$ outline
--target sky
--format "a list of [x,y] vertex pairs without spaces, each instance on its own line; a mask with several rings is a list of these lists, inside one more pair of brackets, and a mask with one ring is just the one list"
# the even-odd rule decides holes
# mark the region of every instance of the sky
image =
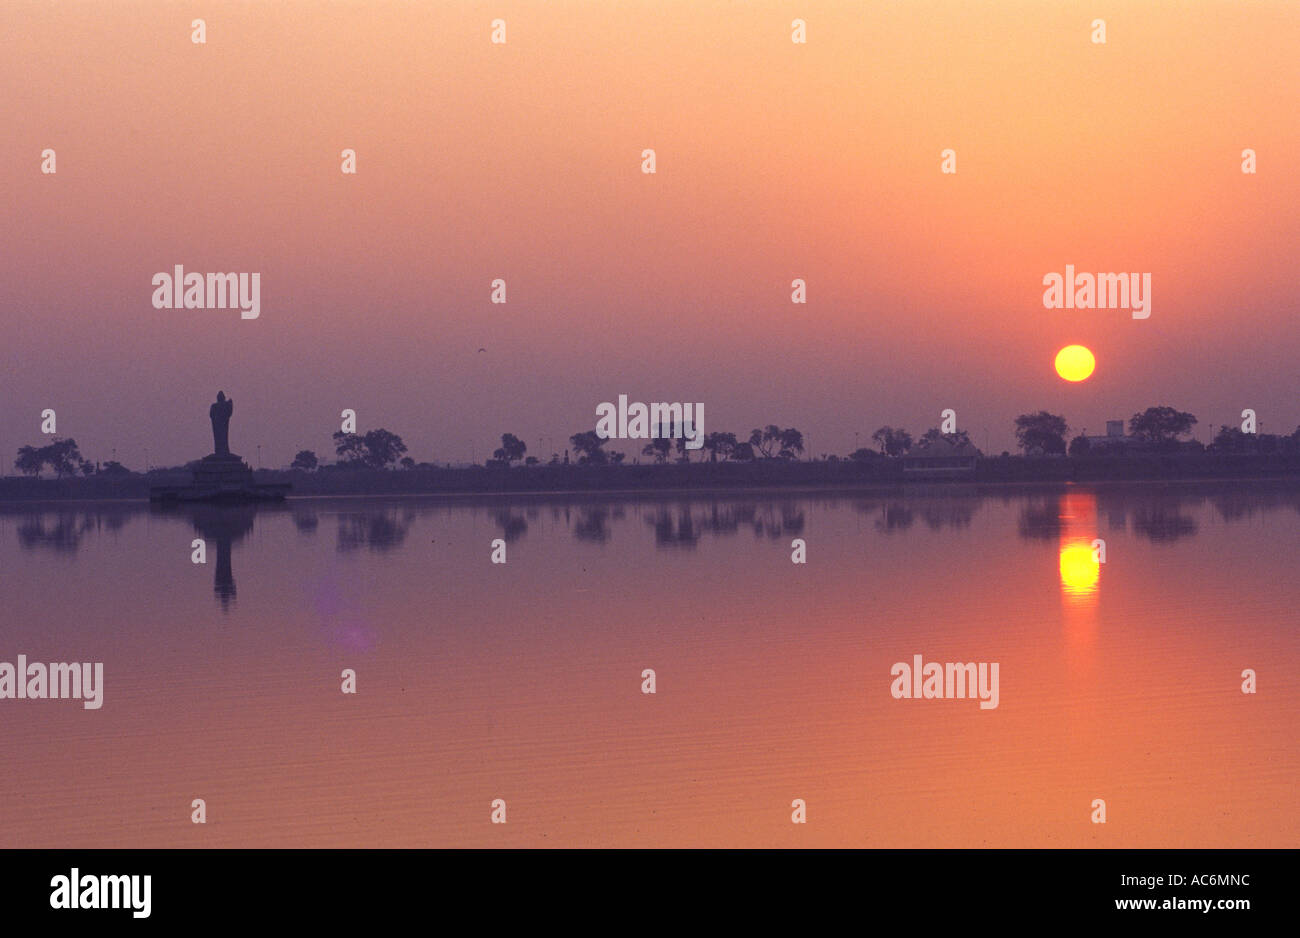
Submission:
[[[275,467],[304,447],[329,456],[342,409],[355,409],[360,431],[382,426],[400,434],[417,461],[483,460],[509,431],[545,457],[594,424],[597,404],[614,400],[703,402],[705,432],[794,425],[817,453],[848,453],[884,423],[923,433],[948,407],[981,448],[1012,449],[1014,416],[1043,408],[1065,416],[1073,434],[1163,403],[1198,415],[1197,437],[1253,408],[1265,433],[1296,429],[1300,126],[1300,5],[1293,2],[796,2],[188,3],[18,3],[0,8],[0,459],[9,473],[18,446],[40,443],[43,409],[90,459],[173,465],[212,451],[207,409],[219,388],[235,399],[230,448]],[[1135,321],[1125,309],[1046,310],[1042,277],[1069,264],[1081,271],[1151,273],[1151,318]],[[261,316],[248,321],[231,309],[154,309],[152,276],[180,263],[187,271],[260,273]],[[1067,385],[1052,370],[1056,350],[1076,342],[1092,348],[1099,364],[1087,382]],[[357,174],[340,172],[342,149],[356,150]],[[206,19],[206,44],[191,42],[192,18]],[[1244,148],[1257,151],[1258,173],[1241,172]],[[807,304],[791,303],[793,279],[807,282]],[[491,303],[493,279],[507,281],[507,303]],[[792,19],[806,20],[807,43],[791,42]],[[55,149],[57,173],[41,173],[43,149]],[[945,148],[955,150],[957,173],[940,172]],[[490,41],[495,18],[506,20],[506,43]],[[642,173],[643,149],[655,149],[656,173]],[[1106,20],[1106,43],[1092,42],[1095,18]]]

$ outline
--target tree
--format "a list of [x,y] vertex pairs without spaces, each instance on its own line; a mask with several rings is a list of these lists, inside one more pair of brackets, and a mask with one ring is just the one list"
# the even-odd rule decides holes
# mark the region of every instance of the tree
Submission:
[[703,449],[710,453],[710,461],[717,461],[720,456],[724,460],[732,458],[738,445],[738,441],[734,433],[726,433],[714,432],[706,434],[703,443]]
[[1211,445],[1212,451],[1231,453],[1257,453],[1268,454],[1293,451],[1295,439],[1291,436],[1257,433],[1247,433],[1235,426],[1221,426]]
[[1065,436],[1068,430],[1065,418],[1041,410],[1034,414],[1022,414],[1015,419],[1017,443],[1027,455],[1032,449],[1039,449],[1044,455],[1064,454],[1066,450]]
[[38,476],[45,463],[45,459],[41,449],[29,445],[20,447],[14,465],[22,473],[33,476]]
[[366,448],[363,436],[355,433],[348,433],[341,431],[336,431],[333,435],[336,453],[340,462],[353,465],[364,465],[366,458]]
[[1249,442],[1248,435],[1237,426],[1221,425],[1218,434],[1213,438],[1212,446],[1216,451],[1229,452],[1243,452],[1248,449]]
[[778,439],[779,448],[778,457],[785,459],[795,459],[799,455],[803,454],[805,448],[802,433],[792,427],[781,430]]
[[955,447],[973,446],[967,432],[962,429],[950,434],[944,434],[937,428],[931,428],[925,432],[917,442],[915,448],[921,450],[926,449],[940,439],[944,439],[950,442]]
[[872,440],[880,447],[882,453],[892,457],[897,457],[905,454],[911,449],[913,441],[911,436],[906,430],[883,426],[875,431],[872,436]]
[[49,465],[58,478],[81,471],[86,474],[85,467],[89,464],[93,473],[93,465],[87,463],[81,454],[75,440],[55,438],[53,442],[43,447],[24,446],[19,449],[15,467],[25,474],[38,476],[45,465]]
[[523,459],[526,451],[526,444],[514,435],[506,432],[501,438],[502,446],[496,450],[493,455],[494,459],[501,460],[508,466],[514,461]]
[[377,428],[362,435],[354,433],[350,434],[337,430],[333,435],[337,454],[341,461],[353,466],[359,465],[374,469],[385,469],[408,450],[400,436],[382,428]]
[[752,445],[748,442],[738,442],[733,448],[731,454],[731,459],[735,461],[753,462],[756,458],[756,454]]
[[367,432],[364,436],[364,444],[366,451],[366,462],[371,468],[384,469],[398,460],[400,456],[407,452],[407,448],[400,436],[382,428],[378,428]]
[[84,461],[76,443],[73,439],[57,439],[44,449],[47,453],[45,458],[58,477],[76,473],[80,464]]
[[849,460],[857,462],[869,462],[873,460],[881,459],[882,455],[868,448],[863,447],[856,450],[849,455]]
[[1074,457],[1079,457],[1086,456],[1091,449],[1091,445],[1086,436],[1080,434],[1071,440],[1069,445],[1068,452],[1069,456]]
[[404,470],[413,470],[416,466],[416,462],[412,457],[406,456],[401,459],[399,463]]
[[99,473],[106,476],[113,476],[130,475],[130,471],[118,461],[111,460],[104,463]]
[[805,450],[802,434],[795,428],[781,428],[772,423],[761,430],[753,429],[748,444],[765,458],[775,458],[792,459]]
[[581,464],[604,465],[609,461],[609,456],[603,449],[606,439],[598,435],[595,430],[591,430],[572,435],[569,440],[574,449],[579,455],[577,462]]
[[1192,426],[1197,423],[1196,417],[1189,412],[1181,412],[1167,406],[1150,407],[1143,412],[1135,414],[1130,418],[1129,427],[1130,433],[1139,440],[1154,443],[1171,443],[1181,436],[1190,433]]
[[777,425],[769,425],[761,430],[756,428],[751,431],[749,443],[754,450],[765,458],[774,458],[776,454],[773,450],[777,444],[781,431]]
[[312,450],[301,450],[295,455],[290,467],[291,469],[307,471],[313,471],[318,467],[319,463],[317,456]]
[[641,455],[652,456],[657,464],[665,463],[671,452],[672,444],[671,438],[662,436],[654,436],[643,448]]

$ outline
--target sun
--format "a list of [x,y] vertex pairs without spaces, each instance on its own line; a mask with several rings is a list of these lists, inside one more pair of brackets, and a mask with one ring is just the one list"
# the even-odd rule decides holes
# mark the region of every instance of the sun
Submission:
[[1055,368],[1060,377],[1068,381],[1077,382],[1085,380],[1093,373],[1096,363],[1093,353],[1086,347],[1079,345],[1070,345],[1061,349],[1057,354],[1055,360]]

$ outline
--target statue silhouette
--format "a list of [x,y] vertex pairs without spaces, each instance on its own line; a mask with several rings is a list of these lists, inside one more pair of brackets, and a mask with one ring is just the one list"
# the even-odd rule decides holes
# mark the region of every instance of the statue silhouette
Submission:
[[220,456],[228,456],[232,455],[229,448],[228,436],[229,432],[229,423],[233,410],[233,399],[227,399],[222,391],[218,391],[217,402],[211,405],[209,414],[212,425],[214,440],[214,454]]
[[150,486],[150,501],[162,503],[190,503],[216,501],[240,502],[245,501],[282,501],[292,486],[284,482],[257,483],[253,471],[238,455],[231,452],[229,444],[229,424],[233,411],[233,401],[219,390],[216,401],[209,409],[215,451],[194,462],[191,483]]

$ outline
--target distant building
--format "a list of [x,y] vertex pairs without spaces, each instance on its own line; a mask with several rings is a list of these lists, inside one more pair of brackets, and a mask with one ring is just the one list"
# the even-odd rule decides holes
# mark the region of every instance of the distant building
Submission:
[[924,448],[913,450],[902,458],[903,472],[906,477],[929,478],[961,477],[974,473],[979,452],[974,446],[968,443],[957,445],[945,437],[940,437]]
[[1085,436],[1091,451],[1096,451],[1099,447],[1112,448],[1117,450],[1126,448],[1137,441],[1124,433],[1124,420],[1107,420],[1106,425],[1106,434],[1102,436]]

